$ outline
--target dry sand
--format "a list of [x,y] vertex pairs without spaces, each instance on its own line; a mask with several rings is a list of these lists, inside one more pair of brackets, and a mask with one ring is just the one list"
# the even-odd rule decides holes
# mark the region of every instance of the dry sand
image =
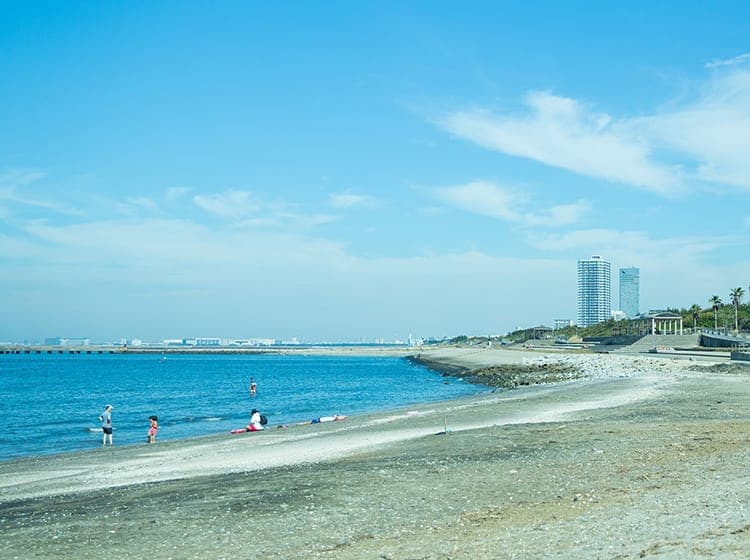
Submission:
[[713,363],[640,356],[545,354],[498,349],[451,348],[424,352],[422,356],[448,366],[472,369],[503,364],[566,362],[586,378],[564,383],[520,388],[326,424],[293,427],[237,436],[221,435],[152,446],[111,448],[0,463],[0,558],[328,558],[332,559],[633,558],[750,558],[750,366],[738,366],[728,373],[717,373]]

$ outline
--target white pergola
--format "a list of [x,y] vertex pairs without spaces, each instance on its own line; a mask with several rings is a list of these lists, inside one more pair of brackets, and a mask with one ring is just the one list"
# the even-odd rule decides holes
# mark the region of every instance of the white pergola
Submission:
[[658,312],[649,312],[638,317],[639,320],[646,323],[651,334],[664,334],[683,335],[683,320],[681,315],[667,311],[660,311]]

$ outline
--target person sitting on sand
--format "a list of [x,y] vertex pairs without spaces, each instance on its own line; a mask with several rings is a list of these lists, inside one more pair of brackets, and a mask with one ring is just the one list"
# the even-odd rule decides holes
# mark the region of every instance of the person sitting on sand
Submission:
[[246,429],[249,432],[262,431],[264,427],[261,422],[261,416],[260,412],[256,409],[252,409],[251,414],[250,422]]
[[158,417],[154,415],[149,417],[150,427],[147,434],[148,439],[148,443],[153,444],[156,440],[156,436],[158,428]]

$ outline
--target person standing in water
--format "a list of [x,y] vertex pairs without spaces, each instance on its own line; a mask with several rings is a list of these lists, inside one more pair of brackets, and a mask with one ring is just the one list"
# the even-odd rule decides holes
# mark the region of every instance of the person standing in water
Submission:
[[105,407],[104,411],[99,418],[102,423],[103,436],[102,443],[103,447],[109,439],[109,444],[112,445],[112,435],[113,433],[111,417],[112,406],[108,404]]
[[148,438],[148,443],[153,444],[156,440],[156,436],[158,428],[158,417],[154,415],[149,417],[150,427],[147,434]]
[[250,396],[252,397],[256,396],[257,389],[257,385],[253,377],[251,377],[250,380],[250,387],[249,392],[250,390]]

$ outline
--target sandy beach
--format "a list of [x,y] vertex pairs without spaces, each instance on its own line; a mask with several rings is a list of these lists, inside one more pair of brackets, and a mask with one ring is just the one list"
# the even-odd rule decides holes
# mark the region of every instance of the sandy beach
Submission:
[[116,447],[0,463],[0,558],[318,558],[343,559],[640,558],[750,558],[750,366],[681,358],[640,355],[563,354],[488,348],[440,348],[420,352],[420,359],[458,375],[485,368],[519,365],[542,372],[553,363],[575,373],[569,381],[521,386],[460,399],[323,424],[268,429],[260,434],[224,435],[145,446]]

